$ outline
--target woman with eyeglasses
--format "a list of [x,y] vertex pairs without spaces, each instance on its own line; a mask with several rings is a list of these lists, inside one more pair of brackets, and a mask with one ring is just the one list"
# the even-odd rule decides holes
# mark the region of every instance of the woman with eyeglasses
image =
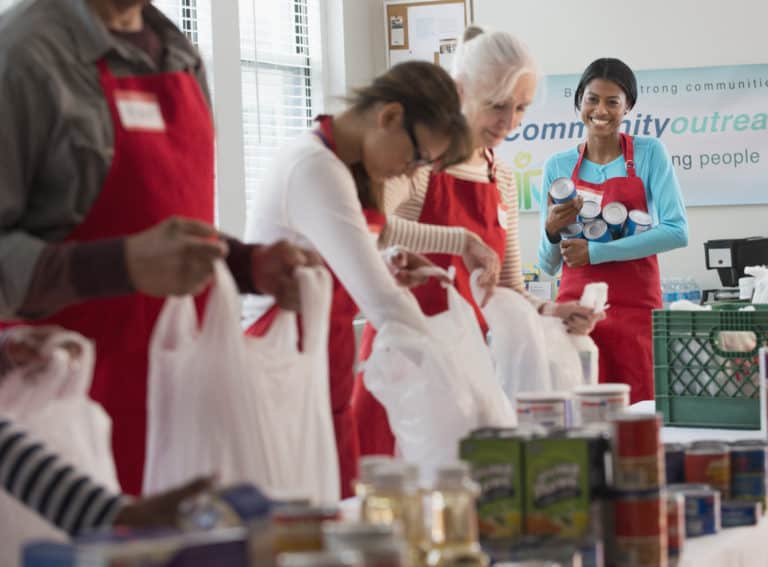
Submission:
[[[277,155],[251,205],[247,241],[267,243],[281,239],[318,251],[335,276],[329,342],[329,371],[332,405],[341,477],[341,496],[351,496],[351,481],[356,477],[359,448],[351,408],[356,348],[353,321],[359,310],[377,326],[392,320],[419,329],[424,328],[424,317],[412,296],[396,284],[413,285],[422,282],[413,270],[431,263],[423,257],[402,251],[389,268],[376,246],[375,234],[385,222],[380,211],[384,179],[411,173],[422,161],[437,162],[445,166],[464,160],[469,152],[468,132],[456,88],[450,76],[438,66],[424,62],[408,62],[397,65],[354,94],[349,109],[335,116],[319,116],[317,127],[299,137]],[[256,321],[247,332],[257,336],[267,332],[273,315],[272,302],[254,299]]]
[[[520,123],[535,94],[538,75],[536,63],[525,45],[507,32],[485,32],[481,27],[469,26],[455,55],[453,74],[459,90],[464,114],[469,124],[473,149],[469,158],[462,163],[440,171],[430,167],[421,168],[413,176],[388,182],[386,210],[393,210],[391,203],[404,194],[405,199],[388,218],[378,245],[400,244],[424,254],[438,266],[456,268],[456,288],[474,308],[483,333],[487,327],[470,289],[470,273],[477,268],[483,271],[478,283],[484,288],[486,302],[495,286],[500,285],[518,291],[524,299],[520,303],[521,317],[509,324],[519,327],[531,361],[528,367],[541,369],[542,389],[549,385],[549,372],[539,314],[561,317],[571,332],[586,333],[596,321],[591,310],[582,308],[576,302],[560,305],[537,298],[525,291],[519,249],[517,195],[514,176],[511,170],[495,158],[493,151]],[[361,454],[393,454],[394,442],[383,408],[365,388],[361,374],[356,383],[352,405],[359,426]],[[413,290],[426,316],[447,310],[447,295],[434,281]],[[375,334],[375,323],[365,326],[359,358],[365,359],[369,356]]]

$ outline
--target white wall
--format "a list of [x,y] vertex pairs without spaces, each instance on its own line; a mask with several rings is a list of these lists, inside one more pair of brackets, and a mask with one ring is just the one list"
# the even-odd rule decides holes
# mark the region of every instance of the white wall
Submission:
[[344,0],[344,27],[345,57],[347,88],[353,88],[368,84],[372,78],[386,69],[385,50],[384,25],[383,18],[384,10],[382,0]]
[[[768,19],[768,3],[763,0],[731,0],[725,4],[712,0],[650,0],[629,2],[604,0],[540,0],[528,2],[515,2],[508,0],[474,0],[476,22],[509,31],[527,42],[539,61],[544,74],[580,73],[593,58],[613,56],[624,60],[635,69],[666,68],[758,63],[768,61],[768,35],[765,31],[765,23]],[[690,230],[689,247],[661,255],[660,262],[663,276],[693,275],[702,285],[713,288],[720,285],[715,272],[705,270],[703,242],[709,239],[768,235],[768,205],[722,207],[688,207]],[[524,262],[535,263],[538,238],[538,215],[524,214],[521,219],[521,237]]]
[[[475,19],[478,23],[514,33],[526,41],[536,55],[544,72],[552,74],[580,73],[591,60],[603,56],[619,56],[636,69],[666,68],[755,63],[768,62],[768,33],[764,30],[768,17],[768,3],[764,0],[731,0],[726,4],[712,0],[636,0],[631,2],[610,0],[539,0],[524,2],[509,0],[473,0]],[[689,207],[690,236],[688,248],[663,254],[660,259],[663,276],[693,275],[702,285],[713,288],[720,285],[715,272],[705,270],[703,242],[710,239],[768,235],[768,206]],[[348,85],[363,84],[386,68],[383,14],[383,0],[344,0],[345,63]],[[537,214],[522,214],[521,219],[521,240],[524,263],[535,263],[539,234]]]

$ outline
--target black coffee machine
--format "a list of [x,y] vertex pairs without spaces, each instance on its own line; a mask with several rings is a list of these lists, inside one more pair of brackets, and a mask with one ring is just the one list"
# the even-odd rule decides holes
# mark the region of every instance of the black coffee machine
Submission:
[[748,266],[761,265],[768,265],[768,237],[751,237],[745,238],[712,240],[704,243],[706,268],[717,270],[721,284],[726,287],[721,289],[703,290],[703,302],[708,303],[724,301],[734,301],[739,299],[739,278],[744,276],[744,268]]

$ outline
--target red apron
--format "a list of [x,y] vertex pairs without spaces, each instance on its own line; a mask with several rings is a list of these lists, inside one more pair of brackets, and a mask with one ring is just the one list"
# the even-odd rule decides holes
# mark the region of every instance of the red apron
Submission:
[[[506,213],[494,175],[493,160],[489,158],[489,182],[477,182],[459,179],[445,172],[431,174],[428,187],[420,217],[418,223],[446,226],[460,226],[476,234],[497,253],[502,263],[506,247]],[[360,454],[394,454],[394,438],[389,427],[385,409],[365,387],[362,372],[357,377],[352,405],[360,438]],[[487,332],[487,326],[479,308],[473,299],[470,284],[470,274],[465,266],[461,256],[446,254],[427,254],[428,258],[438,266],[445,268],[452,266],[456,269],[455,285],[460,294],[469,301],[474,309],[483,332]],[[425,314],[434,315],[447,310],[447,294],[436,279],[430,279],[427,283],[412,290]],[[362,336],[359,357],[362,362],[370,356],[376,331],[367,323]]]
[[[608,286],[608,302],[607,319],[599,323],[591,335],[599,349],[599,372],[600,382],[622,382],[631,385],[631,403],[653,398],[652,310],[662,307],[660,279],[657,257],[653,255],[636,260],[605,263],[574,268],[563,265],[558,302],[579,300],[585,285],[591,282],[606,282]],[[629,209],[648,210],[644,185],[641,179],[636,176],[634,164],[633,138],[621,133],[621,142],[628,176],[612,178],[600,184],[592,184],[579,179],[578,175],[585,153],[586,143],[581,146],[578,161],[572,173],[572,178],[577,187],[587,187],[602,194],[602,205],[618,200]]]
[[[116,77],[111,74],[106,63],[102,60],[98,65],[100,82],[111,112],[114,134],[114,157],[100,193],[83,222],[67,237],[67,241],[89,241],[119,237],[142,231],[173,215],[179,215],[212,223],[214,207],[214,132],[209,108],[195,78],[186,71],[137,76]],[[97,355],[91,391],[92,398],[102,404],[113,420],[113,449],[119,480],[124,492],[138,496],[141,492],[145,450],[148,355],[149,340],[163,300],[136,293],[114,298],[96,299],[65,308],[45,321],[36,321],[31,324],[55,324],[74,330],[95,341]],[[141,101],[161,111],[160,126],[157,113],[152,113],[147,126],[147,115],[136,117],[137,106],[130,107],[131,101]],[[123,119],[118,108],[118,101],[129,106],[127,111],[123,105]]]
[[[342,498],[347,498],[353,495],[352,482],[357,476],[359,453],[358,437],[351,407],[351,399],[354,382],[355,352],[356,341],[353,322],[359,310],[355,302],[333,272],[333,292],[330,319],[328,352],[330,393],[339,464]],[[263,336],[268,330],[278,310],[274,307],[268,311],[245,332],[251,336]],[[321,131],[317,134],[330,150],[336,152],[332,129],[332,116],[319,116]],[[385,218],[381,213],[364,210],[370,228],[382,227]]]

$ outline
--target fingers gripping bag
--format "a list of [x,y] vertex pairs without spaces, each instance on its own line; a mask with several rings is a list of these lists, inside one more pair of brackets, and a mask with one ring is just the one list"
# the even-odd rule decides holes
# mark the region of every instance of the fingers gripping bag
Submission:
[[[495,365],[495,375],[513,406],[518,392],[547,392],[553,390],[548,355],[548,347],[540,315],[532,304],[521,294],[512,289],[497,286],[482,312],[490,331],[490,347]],[[476,283],[481,272],[477,269],[471,276],[471,285],[474,298],[479,306],[484,292]]]
[[[218,262],[202,325],[198,326],[192,297],[168,298],[155,327],[151,343],[148,401],[149,418],[144,492],[153,493],[175,486],[197,475],[216,473],[223,484],[251,482],[269,492],[303,495],[316,502],[336,502],[339,497],[339,475],[330,405],[327,347],[332,278],[324,268],[302,268],[295,270],[300,286],[301,317],[281,310],[265,337],[246,337],[240,327],[240,300],[232,277],[224,264]],[[301,350],[297,348],[301,321]]]
[[365,385],[385,408],[399,450],[405,460],[419,465],[425,482],[431,482],[439,466],[456,462],[459,440],[475,428],[486,426],[508,427],[515,424],[514,413],[495,376],[490,354],[472,308],[451,285],[446,290],[448,297],[448,310],[426,319],[426,333],[399,323],[386,323],[381,326],[373,345],[373,351],[365,366]]
[[[111,420],[102,407],[88,397],[94,367],[95,355],[93,343],[77,333],[54,330],[42,345],[41,362],[17,368],[5,375],[0,383],[0,415],[12,421],[14,426],[28,433],[31,439],[43,442],[47,453],[54,453],[112,492],[119,492],[119,487],[111,447]],[[0,491],[0,531],[3,543],[0,547],[0,567],[14,567],[18,564],[23,543],[35,539],[66,541],[67,535],[52,526],[52,524],[18,502],[4,491]]]

